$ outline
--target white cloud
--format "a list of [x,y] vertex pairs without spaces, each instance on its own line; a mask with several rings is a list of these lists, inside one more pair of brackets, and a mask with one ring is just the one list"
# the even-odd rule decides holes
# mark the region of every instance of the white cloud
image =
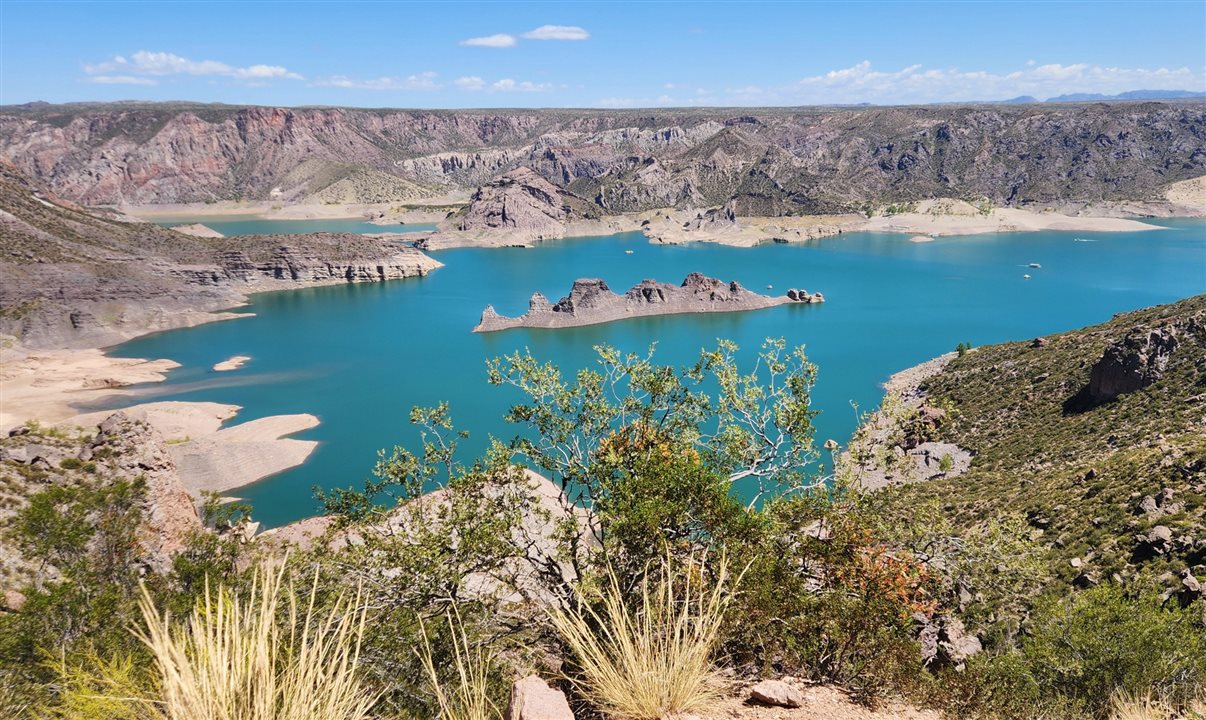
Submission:
[[609,97],[598,100],[594,103],[597,107],[608,108],[626,108],[635,106],[638,101],[632,98],[620,97]]
[[455,79],[452,84],[464,90],[480,90],[484,88],[485,82],[481,77],[475,76],[466,76]]
[[553,89],[555,87],[550,83],[534,83],[530,81],[518,81],[508,78],[504,78],[493,83],[489,86],[490,91],[505,92],[545,92]]
[[704,100],[696,98],[683,98],[663,94],[655,97],[607,97],[597,100],[592,104],[596,107],[616,109],[621,108],[683,107],[701,105],[706,104]]
[[[129,58],[119,55],[100,63],[83,65],[85,75],[93,76],[93,82],[107,82],[94,79],[99,77],[114,78],[136,78],[163,77],[175,75],[228,77],[245,80],[262,80],[279,78],[297,80],[304,78],[282,66],[261,64],[239,67],[215,60],[193,60],[168,52],[154,52],[141,50],[132,54]],[[155,84],[139,82],[127,84]]]
[[470,46],[500,48],[507,48],[515,46],[518,42],[513,35],[502,33],[492,35],[467,39],[460,41],[459,45],[466,46]]
[[1068,93],[1090,93],[1113,94],[1137,89],[1190,90],[1206,90],[1206,68],[1151,69],[1104,67],[1084,63],[1039,65],[1028,62],[1022,69],[1004,73],[962,70],[958,68],[925,68],[918,63],[895,71],[878,71],[865,59],[856,65],[805,78],[777,92],[777,100],[798,103],[919,103],[999,100],[1028,95],[1043,99]]
[[371,79],[357,79],[341,75],[333,76],[316,80],[313,85],[317,86],[382,91],[414,91],[433,90],[442,87],[435,81],[439,74],[430,71],[402,77],[385,76]]
[[549,25],[544,25],[522,34],[522,38],[534,40],[548,40],[581,41],[590,38],[590,33],[581,27],[575,26]]
[[96,75],[86,78],[86,81],[97,84],[104,84],[141,85],[145,86],[152,85],[157,85],[158,81],[152,78],[139,77],[126,75]]

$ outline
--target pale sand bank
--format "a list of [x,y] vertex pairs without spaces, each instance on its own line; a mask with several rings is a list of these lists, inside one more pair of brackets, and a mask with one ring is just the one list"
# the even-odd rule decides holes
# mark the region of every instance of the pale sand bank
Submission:
[[1206,175],[1196,178],[1171,184],[1165,194],[1166,199],[1176,206],[1197,212],[1199,214],[1206,214]]
[[253,358],[249,356],[237,355],[213,365],[212,370],[216,372],[224,372],[236,370],[242,367]]
[[[133,405],[122,410],[132,418],[144,420],[161,434],[168,444],[178,444],[217,432],[224,422],[236,416],[240,406],[211,402],[162,401]],[[57,424],[66,427],[90,429],[111,415],[114,410],[106,410],[76,415]]]
[[155,221],[169,221],[174,218],[251,216],[260,219],[296,220],[319,219],[360,219],[386,224],[439,222],[447,213],[446,208],[461,206],[468,201],[469,193],[460,191],[435,197],[387,203],[284,203],[277,201],[224,201],[212,203],[130,204],[117,206],[112,209],[134,218]]
[[[176,462],[181,479],[188,491],[197,497],[203,491],[223,492],[303,464],[318,443],[294,439],[286,436],[317,426],[319,420],[312,415],[273,416],[223,428],[222,424],[236,416],[239,406],[207,402],[151,402],[121,407],[124,412],[151,425],[163,436]],[[99,349],[40,351],[7,349],[0,363],[0,432],[32,420],[48,425],[91,430],[116,410],[81,413],[72,406],[116,395],[135,395],[128,385],[162,382],[167,371],[180,366],[171,360],[145,360],[107,357]]]
[[921,235],[910,237],[909,242],[914,243],[924,243],[933,242],[934,238],[929,236]]
[[50,424],[61,422],[78,414],[71,404],[90,402],[104,396],[126,393],[125,386],[164,381],[166,372],[180,366],[176,362],[164,359],[156,360],[129,359],[106,357],[99,348],[81,350],[7,351],[0,364],[0,429],[5,430],[29,420]]
[[[130,417],[144,420],[162,435],[176,464],[182,484],[195,498],[208,491],[223,493],[303,464],[317,446],[317,442],[291,439],[287,436],[315,427],[320,423],[315,416],[307,414],[272,416],[226,427],[221,424],[235,417],[241,408],[236,405],[207,402],[179,402],[170,401],[139,404],[121,409]],[[63,427],[92,429],[115,411],[109,410],[76,415],[58,424]]]
[[170,229],[180,233],[196,237],[207,238],[224,238],[224,235],[201,223],[191,223],[193,224],[176,225],[171,227]]
[[290,439],[286,437],[319,425],[318,417],[308,414],[267,417],[228,427],[171,447],[184,487],[195,496],[203,491],[223,492],[243,486],[302,464],[318,445],[316,441]]
[[1013,208],[996,208],[983,212],[967,202],[949,199],[919,201],[913,211],[869,218],[855,229],[866,231],[904,233],[931,237],[1006,232],[1030,232],[1047,230],[1097,232],[1129,232],[1161,229],[1157,226],[1132,219],[1118,217],[1072,216],[1054,212],[1036,212]]

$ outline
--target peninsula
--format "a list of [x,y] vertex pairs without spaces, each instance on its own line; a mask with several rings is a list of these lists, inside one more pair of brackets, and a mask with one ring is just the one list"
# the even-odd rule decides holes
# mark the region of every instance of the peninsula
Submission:
[[725,282],[696,272],[689,274],[679,286],[650,279],[642,281],[621,295],[613,292],[602,279],[579,279],[575,281],[569,295],[552,304],[539,291],[531,296],[528,313],[516,318],[499,315],[492,306],[487,306],[473,332],[491,332],[520,327],[557,329],[597,324],[638,317],[691,313],[732,312],[761,309],[791,303],[820,303],[825,301],[821,293],[811,294],[793,289],[785,295],[774,297],[752,292],[735,281]]

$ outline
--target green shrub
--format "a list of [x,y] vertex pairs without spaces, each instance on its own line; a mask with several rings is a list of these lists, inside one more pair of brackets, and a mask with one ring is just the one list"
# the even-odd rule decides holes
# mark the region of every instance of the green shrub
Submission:
[[1188,701],[1206,689],[1206,630],[1201,603],[1183,609],[1163,603],[1153,592],[1131,596],[1112,583],[1053,601],[1040,608],[1022,650],[1037,682],[1046,694],[1065,696],[1098,718],[1107,715],[1112,694],[1120,692],[1136,695],[1152,694],[1173,704]]

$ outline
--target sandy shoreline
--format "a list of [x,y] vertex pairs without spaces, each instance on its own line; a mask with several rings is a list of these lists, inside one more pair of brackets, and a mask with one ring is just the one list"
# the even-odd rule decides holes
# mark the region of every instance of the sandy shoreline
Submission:
[[109,208],[130,217],[155,222],[165,222],[177,219],[208,218],[248,218],[274,220],[356,219],[386,225],[403,223],[433,223],[444,219],[449,208],[462,206],[468,199],[467,193],[453,193],[440,197],[392,203],[292,204],[278,201],[224,201],[212,203],[182,203],[143,205],[121,205]]
[[[319,420],[310,414],[274,416],[223,427],[241,411],[239,406],[208,402],[153,402],[124,405],[120,409],[135,418],[144,420],[162,435],[175,461],[184,487],[197,498],[203,491],[226,492],[302,464],[316,448],[318,442],[293,439],[287,436],[318,426]],[[116,395],[137,398],[136,391],[129,386],[165,381],[167,372],[180,365],[167,359],[149,360],[108,357],[99,349],[33,351],[20,349],[7,349],[0,365],[0,432],[30,421],[71,429],[91,430],[116,410],[80,413],[76,406]]]

